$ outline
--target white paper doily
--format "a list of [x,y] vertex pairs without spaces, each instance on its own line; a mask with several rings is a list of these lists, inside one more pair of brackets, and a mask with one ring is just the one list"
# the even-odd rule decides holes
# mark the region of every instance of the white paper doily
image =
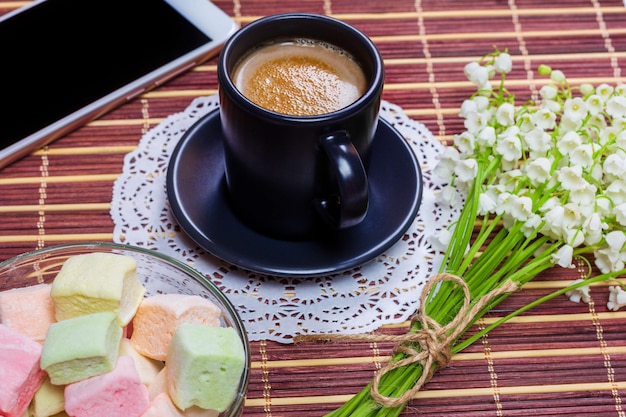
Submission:
[[175,146],[186,130],[202,116],[218,107],[217,96],[196,98],[185,111],[171,115],[141,138],[138,148],[126,156],[122,173],[114,184],[111,208],[111,214],[115,225],[113,241],[157,250],[192,266],[212,280],[228,297],[237,308],[247,329],[250,340],[271,340],[291,344],[293,336],[303,333],[360,333],[372,331],[384,324],[403,322],[414,313],[418,306],[421,289],[426,281],[439,267],[442,258],[429,246],[428,238],[458,216],[458,212],[436,203],[436,195],[445,183],[431,172],[444,148],[425,126],[407,117],[398,106],[382,101],[381,115],[408,140],[420,163],[424,186],[422,200],[418,215],[404,236],[385,253],[369,263],[341,274],[325,277],[306,278],[273,277],[245,271],[226,263],[207,253],[182,232],[174,220],[168,205],[166,193],[166,176],[169,158]]

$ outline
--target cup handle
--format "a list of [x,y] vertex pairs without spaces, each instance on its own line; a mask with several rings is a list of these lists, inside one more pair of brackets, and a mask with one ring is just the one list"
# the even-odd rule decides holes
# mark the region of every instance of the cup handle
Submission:
[[357,225],[364,219],[367,213],[369,202],[368,180],[362,161],[356,149],[350,140],[346,132],[336,132],[321,138],[320,145],[326,154],[337,185],[338,195],[331,195],[316,200],[315,205],[320,216],[331,228],[339,230]]

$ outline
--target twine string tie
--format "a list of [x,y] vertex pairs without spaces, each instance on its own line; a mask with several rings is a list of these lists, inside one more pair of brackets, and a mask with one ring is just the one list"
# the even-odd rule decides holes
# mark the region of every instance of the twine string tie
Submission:
[[[462,278],[448,273],[441,273],[432,277],[423,288],[420,298],[420,306],[417,312],[410,318],[411,326],[415,331],[399,335],[364,334],[350,335],[341,334],[323,335],[309,335],[299,336],[296,340],[311,339],[372,341],[385,342],[390,341],[396,343],[392,353],[405,355],[401,359],[391,360],[375,374],[371,387],[371,395],[374,400],[385,407],[396,407],[408,402],[432,376],[437,369],[446,367],[451,359],[451,349],[454,341],[460,337],[475,318],[488,304],[501,295],[518,290],[518,284],[512,281],[508,281],[484,295],[471,305],[472,300],[469,288]],[[449,323],[442,325],[426,314],[426,302],[430,292],[435,286],[444,281],[452,281],[463,291],[462,306]],[[387,373],[393,370],[411,364],[422,364],[422,373],[413,386],[398,397],[390,397],[381,393],[381,381]]]

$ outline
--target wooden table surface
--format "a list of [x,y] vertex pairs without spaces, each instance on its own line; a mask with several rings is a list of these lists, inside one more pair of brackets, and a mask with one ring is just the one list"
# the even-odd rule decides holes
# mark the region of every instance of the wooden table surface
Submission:
[[[216,4],[243,25],[261,16],[292,10],[331,14],[360,28],[377,44],[385,61],[387,76],[383,99],[401,106],[408,116],[424,123],[439,140],[447,143],[464,128],[458,114],[461,103],[473,91],[463,74],[464,64],[494,50],[507,48],[514,58],[514,92],[521,97],[534,95],[542,85],[534,74],[540,62],[563,70],[572,83],[623,83],[626,69],[626,9],[620,0],[477,0],[469,2],[456,0],[215,0]],[[448,368],[437,373],[402,414],[406,416],[626,416],[621,404],[626,395],[626,312],[607,312],[607,287],[593,287],[591,304],[575,304],[562,296],[529,312],[513,323],[506,323],[454,358]],[[215,58],[124,105],[0,171],[0,261],[34,249],[65,242],[113,240],[113,223],[109,212],[113,182],[121,172],[124,155],[134,149],[142,135],[172,113],[183,111],[193,98],[217,93]],[[262,340],[252,343],[253,368],[244,416],[320,416],[340,405],[369,382],[378,366],[385,362],[392,346],[382,343],[304,343],[290,346]],[[578,277],[578,270],[553,269],[543,274],[488,314],[478,327]],[[29,2],[0,0],[0,15]],[[380,332],[400,333],[406,330],[406,323],[381,327]],[[42,70],[53,63],[41,62]],[[33,97],[33,111],[38,97]]]

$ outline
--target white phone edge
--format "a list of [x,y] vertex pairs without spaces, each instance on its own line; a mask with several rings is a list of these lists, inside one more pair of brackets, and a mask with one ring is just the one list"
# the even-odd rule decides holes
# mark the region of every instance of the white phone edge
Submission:
[[[116,108],[141,94],[154,88],[216,55],[226,41],[240,26],[223,11],[209,0],[164,0],[174,8],[211,39],[212,41],[151,72],[73,113],[24,138],[19,141],[0,150],[0,169],[26,156],[36,150]],[[0,16],[0,22],[22,12],[27,9],[48,0],[36,0],[29,4],[4,15]]]

